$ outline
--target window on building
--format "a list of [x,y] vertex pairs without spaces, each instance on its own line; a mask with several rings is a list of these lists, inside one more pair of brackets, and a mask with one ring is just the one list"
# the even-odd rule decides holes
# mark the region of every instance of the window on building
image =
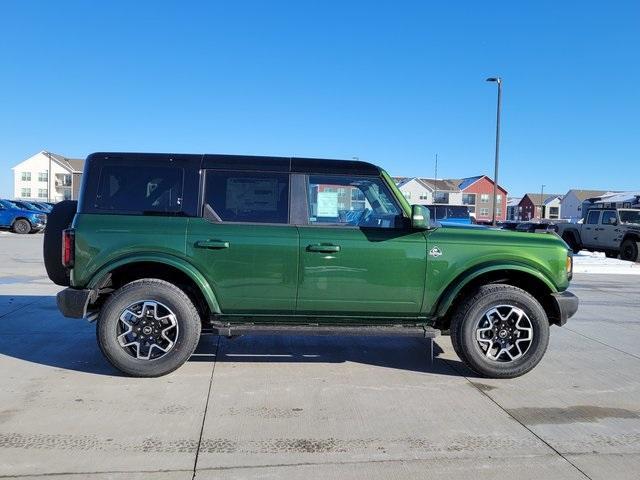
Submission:
[[21,172],[21,180],[24,181],[31,181],[31,172]]
[[[401,217],[401,211],[385,184],[380,179],[373,177],[329,176],[319,176],[311,175],[308,180],[309,216],[309,223],[313,225],[333,225],[359,227],[390,228],[396,228],[398,222]],[[343,187],[350,191],[351,205],[341,208],[335,191],[337,187]]]
[[38,198],[48,198],[48,193],[47,189],[43,189],[41,188],[39,189],[38,190]]
[[502,196],[501,194],[497,194],[496,197],[496,203],[500,203],[502,200]]
[[558,219],[559,217],[559,207],[549,207],[549,218],[552,219]]
[[411,199],[411,192],[403,192],[403,196],[404,195],[406,199]]
[[502,213],[501,207],[499,206],[497,206],[496,209],[496,216],[500,216]]
[[482,203],[489,203],[489,194],[481,194],[480,201]]
[[489,213],[489,209],[484,207],[482,208],[480,208],[480,216],[484,217],[488,217]]
[[449,202],[449,193],[447,192],[441,192],[439,191],[434,193],[434,202],[432,203],[448,204]]
[[72,193],[70,188],[65,188],[63,191],[63,196],[64,200],[71,200],[72,196]]
[[465,205],[475,205],[476,203],[476,194],[472,193],[462,194],[462,203]]
[[428,200],[428,196],[426,195],[420,195],[420,200]]
[[48,172],[39,172],[38,175],[38,181],[41,182],[47,182],[48,180]]
[[56,182],[56,186],[63,187],[67,187],[71,186],[71,181],[72,176],[69,174],[61,174],[63,175],[58,175],[58,179]]
[[24,198],[30,198],[31,196],[31,189],[29,188],[21,188],[21,197]]
[[[207,204],[222,221],[229,222],[262,223],[288,223],[289,189],[289,174],[283,173],[219,171],[209,170],[206,174],[205,200]],[[332,196],[338,201],[339,193],[337,189],[333,189]]]
[[476,207],[474,206],[468,206],[468,209],[469,213],[475,213],[476,211]]

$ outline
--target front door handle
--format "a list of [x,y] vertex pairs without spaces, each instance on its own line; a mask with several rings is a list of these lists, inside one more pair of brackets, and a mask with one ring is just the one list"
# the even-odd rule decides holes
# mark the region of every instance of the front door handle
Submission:
[[336,245],[326,244],[316,244],[307,246],[307,251],[313,252],[326,253],[336,253],[340,251],[340,246]]
[[225,249],[230,247],[230,243],[228,241],[208,240],[198,241],[194,244],[196,248],[215,249]]

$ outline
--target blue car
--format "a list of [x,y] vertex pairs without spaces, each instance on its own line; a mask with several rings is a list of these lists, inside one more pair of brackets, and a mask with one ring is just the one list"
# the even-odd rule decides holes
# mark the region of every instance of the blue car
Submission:
[[443,204],[441,205],[426,205],[430,212],[431,218],[436,220],[441,223],[446,224],[466,224],[468,225],[474,223],[467,206],[463,205],[447,205]]
[[0,228],[10,228],[13,232],[21,234],[35,233],[44,229],[46,224],[47,215],[42,212],[21,208],[13,202],[6,200],[0,200]]

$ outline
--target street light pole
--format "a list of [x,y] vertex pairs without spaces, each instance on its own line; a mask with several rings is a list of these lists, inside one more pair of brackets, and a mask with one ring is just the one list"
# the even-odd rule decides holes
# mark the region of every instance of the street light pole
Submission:
[[544,219],[543,218],[543,213],[544,195],[544,190],[545,184],[542,184],[541,187],[540,207],[540,220]]
[[491,77],[486,79],[486,81],[497,83],[498,90],[497,97],[496,129],[495,153],[494,170],[493,202],[492,225],[496,226],[497,196],[498,180],[499,158],[500,127],[501,105],[502,81],[501,77]]

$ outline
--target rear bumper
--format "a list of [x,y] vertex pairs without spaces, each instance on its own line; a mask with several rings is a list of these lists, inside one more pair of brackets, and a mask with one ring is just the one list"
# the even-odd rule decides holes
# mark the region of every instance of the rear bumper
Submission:
[[558,313],[557,323],[560,325],[564,325],[570,317],[571,317],[577,312],[579,304],[578,297],[568,291],[564,291],[562,292],[550,294],[555,304],[555,306]]
[[93,291],[88,289],[82,289],[66,288],[59,292],[56,297],[58,309],[65,317],[76,318],[82,318],[86,317],[88,306],[92,298]]

